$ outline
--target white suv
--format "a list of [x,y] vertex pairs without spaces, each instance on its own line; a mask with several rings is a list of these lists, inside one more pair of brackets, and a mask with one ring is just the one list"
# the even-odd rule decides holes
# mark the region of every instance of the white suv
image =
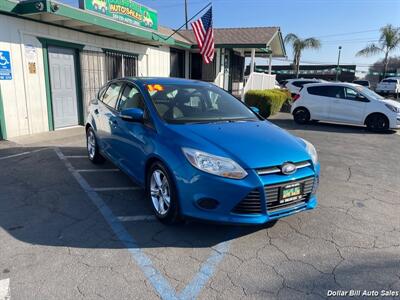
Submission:
[[320,83],[318,84],[309,84],[305,85],[298,95],[295,96],[291,111],[294,118],[295,122],[302,124],[306,123],[311,120],[317,120],[360,125],[366,125],[370,130],[381,131],[389,129],[400,129],[400,103],[395,101],[386,99],[367,88],[362,86],[350,83]]
[[284,85],[291,93],[293,97],[296,94],[298,94],[302,87],[306,84],[312,83],[316,83],[323,82],[322,80],[316,79],[306,79],[302,78],[298,79],[288,79]]
[[396,94],[400,93],[400,78],[398,77],[390,77],[383,79],[381,82],[377,84],[376,91],[378,93]]

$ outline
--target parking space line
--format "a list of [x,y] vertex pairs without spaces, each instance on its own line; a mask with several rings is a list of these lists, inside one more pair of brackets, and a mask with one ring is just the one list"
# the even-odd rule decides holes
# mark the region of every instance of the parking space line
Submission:
[[117,169],[77,169],[76,171],[80,173],[97,172],[118,172],[121,170]]
[[35,153],[49,149],[50,148],[41,148],[43,149],[39,149],[31,151],[27,151],[20,153],[6,156],[2,157],[0,157],[0,160],[4,160],[6,159],[13,158],[21,156]]
[[202,264],[199,271],[182,291],[179,293],[172,287],[168,281],[153,264],[150,258],[144,253],[135,240],[126,229],[120,220],[113,213],[98,193],[89,184],[79,172],[77,172],[67,158],[58,148],[54,148],[56,154],[79,184],[92,202],[95,205],[120,241],[124,244],[128,251],[131,253],[132,257],[161,298],[167,300],[177,300],[196,299],[203,288],[216,271],[217,266],[229,250],[231,237],[224,241],[211,248],[212,253],[208,259]]
[[155,221],[156,219],[156,217],[152,215],[140,215],[136,216],[118,216],[117,219],[122,222],[128,222],[145,221]]
[[73,158],[88,158],[88,156],[86,155],[66,155],[65,157],[69,159],[71,158],[75,159]]
[[131,186],[133,187],[113,187],[97,188],[93,188],[92,187],[93,191],[99,192],[112,191],[121,191],[134,190],[138,190],[143,189],[139,187],[135,187]]
[[9,283],[10,285],[10,280],[8,279],[2,279],[4,280],[0,280],[0,300],[9,300],[11,299],[10,292]]

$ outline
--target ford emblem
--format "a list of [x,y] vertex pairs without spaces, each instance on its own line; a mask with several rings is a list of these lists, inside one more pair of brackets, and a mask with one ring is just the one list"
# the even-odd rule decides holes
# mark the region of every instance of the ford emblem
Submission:
[[282,173],[288,175],[295,173],[297,169],[296,165],[295,165],[292,163],[284,163],[281,168]]

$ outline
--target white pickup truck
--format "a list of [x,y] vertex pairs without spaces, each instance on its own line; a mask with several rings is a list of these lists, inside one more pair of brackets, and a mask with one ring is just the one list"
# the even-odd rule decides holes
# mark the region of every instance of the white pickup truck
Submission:
[[379,93],[392,94],[396,94],[400,93],[400,77],[390,77],[383,79],[381,82],[377,84],[376,88],[376,92]]

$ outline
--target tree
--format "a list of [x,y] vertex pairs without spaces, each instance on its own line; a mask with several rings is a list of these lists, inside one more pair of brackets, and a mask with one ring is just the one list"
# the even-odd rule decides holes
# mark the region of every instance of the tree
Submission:
[[299,75],[299,70],[301,54],[304,49],[318,49],[321,47],[321,43],[318,39],[311,37],[312,38],[302,39],[300,38],[296,35],[292,33],[288,33],[284,39],[284,43],[293,45],[292,46],[294,58],[293,59],[293,65],[295,69],[297,79]]
[[385,26],[380,29],[380,36],[378,44],[374,43],[369,44],[363,49],[356,53],[357,56],[370,56],[382,53],[384,53],[384,57],[383,61],[384,71],[383,69],[384,77],[386,76],[389,60],[389,54],[395,50],[396,48],[400,46],[400,28],[394,26],[389,24]]

